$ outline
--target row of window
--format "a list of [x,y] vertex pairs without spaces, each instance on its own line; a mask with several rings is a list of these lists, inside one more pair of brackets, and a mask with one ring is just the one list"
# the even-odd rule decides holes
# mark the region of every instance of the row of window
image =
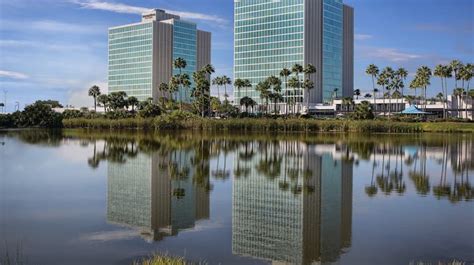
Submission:
[[278,14],[274,15],[265,17],[255,17],[251,19],[247,20],[236,21],[235,26],[236,30],[247,28],[251,26],[257,26],[264,25],[273,24],[276,22],[284,22],[299,19],[303,19],[304,15],[304,13],[300,11],[296,12],[292,12],[294,13],[286,12],[288,13]]
[[235,11],[238,15],[239,14],[250,12],[254,12],[259,10],[270,9],[280,7],[288,7],[296,5],[300,5],[304,3],[304,0],[282,0],[278,1],[272,0],[238,0],[240,1],[235,1]]
[[[276,62],[298,62],[303,60],[303,55],[302,53],[298,53],[296,54],[292,54],[276,56],[261,57],[236,59],[234,64],[237,66],[245,65],[260,64]],[[295,63],[291,64],[291,63],[288,65],[292,65]]]
[[303,46],[303,40],[296,40],[294,41],[281,42],[262,44],[253,46],[235,47],[235,52],[237,53],[251,51],[258,51],[272,49],[279,49],[289,47],[294,47]]
[[295,33],[291,34],[281,35],[265,37],[252,39],[238,40],[235,41],[235,47],[238,47],[251,45],[255,45],[267,43],[296,40],[302,40],[303,38],[303,33]]
[[294,65],[297,60],[293,60],[291,61],[277,62],[273,61],[270,63],[259,64],[245,65],[237,65],[234,67],[234,71],[239,73],[251,71],[262,70],[274,70],[286,68],[290,69]]
[[261,10],[261,9],[254,12],[242,13],[235,14],[235,21],[239,21],[243,20],[250,19],[257,17],[271,16],[273,15],[285,13],[291,13],[299,11],[303,11],[304,9],[303,5],[291,5],[293,6],[278,7],[270,9]]
[[114,75],[109,75],[109,81],[127,80],[134,79],[138,79],[149,78],[151,75],[151,73],[147,73],[141,72],[143,73],[132,74]]
[[145,46],[141,46],[124,48],[109,50],[109,55],[113,55],[125,53],[133,53],[143,51],[150,51],[150,53],[151,55],[152,45],[143,45]]
[[109,34],[113,34],[126,33],[139,30],[152,28],[152,23],[150,22],[151,23],[146,23],[135,25],[126,26],[109,30]]
[[151,68],[152,66],[152,62],[146,62],[144,63],[135,63],[129,64],[113,65],[109,65],[109,70],[113,70],[128,69],[138,68],[149,67]]
[[151,57],[149,56],[145,57],[133,57],[121,59],[115,60],[109,60],[109,64],[112,65],[126,64],[133,63],[151,62]]
[[108,85],[111,86],[130,85],[132,85],[137,84],[135,85],[142,84],[148,84],[152,82],[151,79],[152,78],[143,78],[141,79],[126,80],[114,81],[109,81]]
[[148,66],[144,67],[139,67],[131,69],[109,70],[108,72],[109,76],[117,75],[134,74],[143,73],[147,73],[151,74],[151,68]]
[[246,52],[234,54],[236,59],[248,58],[257,57],[274,56],[303,53],[304,51],[303,47],[290,47],[288,48],[277,49],[253,52]]
[[152,39],[148,39],[146,40],[142,40],[131,42],[126,42],[109,45],[109,50],[115,50],[125,48],[130,48],[143,46],[148,45],[152,45],[153,42]]
[[138,35],[128,37],[120,38],[121,39],[114,38],[116,39],[110,39],[109,37],[109,45],[114,44],[125,43],[137,41],[150,39],[151,41],[152,37],[152,34],[136,34]]
[[109,54],[109,60],[113,60],[130,58],[135,57],[148,57],[152,55],[152,51],[150,50],[146,50],[148,51],[140,51],[128,53],[123,53],[112,55]]
[[267,30],[263,30],[250,32],[236,33],[235,36],[236,40],[249,39],[253,39],[263,37],[268,37],[278,35],[283,35],[297,33],[303,33],[304,31],[304,26],[300,25],[301,26],[296,26],[280,28],[279,29]]
[[236,34],[253,31],[259,31],[264,30],[284,28],[293,26],[302,25],[304,24],[304,20],[302,14],[298,13],[294,14],[284,15],[277,17],[270,21],[266,22],[252,23],[252,24],[234,28]]

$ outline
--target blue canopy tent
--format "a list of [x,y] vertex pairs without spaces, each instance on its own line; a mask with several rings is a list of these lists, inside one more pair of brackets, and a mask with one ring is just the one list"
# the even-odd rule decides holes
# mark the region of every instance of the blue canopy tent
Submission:
[[431,114],[431,113],[423,111],[417,108],[416,106],[412,105],[411,106],[401,112],[402,115],[427,115]]

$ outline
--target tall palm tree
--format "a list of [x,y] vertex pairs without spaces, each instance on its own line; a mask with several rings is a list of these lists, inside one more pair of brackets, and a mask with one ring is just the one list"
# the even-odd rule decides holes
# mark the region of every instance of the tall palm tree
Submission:
[[[299,76],[300,74],[304,72],[304,70],[303,66],[299,64],[295,64],[292,68],[291,70],[295,75],[298,81],[297,91],[298,97],[301,90],[301,82]],[[297,101],[296,97],[296,93],[293,93],[293,95],[295,98],[294,103],[299,102],[299,98]],[[294,90],[293,92],[295,92]],[[299,107],[298,108],[299,110]]]
[[[180,80],[179,76],[181,75],[175,75],[177,76],[172,76],[168,85],[169,92],[171,96],[172,99],[174,94],[176,101],[178,99],[178,95],[175,94],[179,89],[180,84]],[[181,103],[180,104],[180,110],[181,108]],[[181,101],[181,97],[180,100]]]
[[284,78],[285,88],[284,92],[285,98],[284,97],[285,105],[285,113],[287,116],[288,112],[288,78],[291,74],[291,72],[289,69],[285,68],[283,68],[280,73],[280,77],[282,77]]
[[94,109],[96,112],[97,102],[97,97],[101,94],[100,89],[97,85],[95,85],[90,88],[89,87],[88,95],[92,97],[93,97],[94,101]]
[[[377,82],[378,85],[382,87],[382,91],[385,91],[386,88],[389,83],[389,78],[387,76],[383,71],[378,77]],[[383,109],[384,117],[386,112],[385,95],[383,98],[383,105],[384,103]]]
[[295,90],[299,88],[300,86],[300,82],[298,78],[297,77],[293,77],[288,80],[288,86],[293,89],[292,92],[291,104],[293,105],[292,114],[296,113],[295,112],[294,108],[296,103],[294,95]]
[[449,68],[449,66],[447,66],[439,64],[435,67],[434,72],[433,71],[434,76],[439,77],[441,81],[442,93],[443,97],[441,100],[443,103],[443,118],[446,119],[447,117],[447,111],[446,113],[447,106],[447,102],[446,98],[447,92],[446,82],[446,78],[450,77],[452,72]]
[[306,105],[308,114],[309,112],[309,98],[310,92],[314,87],[314,82],[308,78],[309,79],[305,79],[302,85],[302,89],[303,87],[307,92],[308,90],[308,94],[307,107]]
[[416,101],[417,93],[417,89],[420,88],[420,84],[419,79],[416,75],[415,77],[411,82],[409,87],[411,87],[409,88],[415,90],[414,102],[415,104],[413,105],[417,106]]
[[220,87],[222,84],[222,78],[218,76],[219,77],[215,77],[212,81],[212,84],[216,86],[217,86],[218,94],[218,100],[220,100]]
[[135,106],[137,106],[139,102],[137,98],[133,96],[132,96],[127,99],[128,103],[132,108],[132,112],[133,111],[135,110]]
[[309,109],[310,91],[313,87],[314,89],[314,82],[311,81],[311,76],[317,72],[317,70],[315,66],[311,64],[307,64],[304,68],[303,71],[305,75],[305,79],[307,80],[304,80],[303,85],[305,84],[307,85],[305,89],[306,89],[307,93],[307,109]]
[[225,95],[224,93],[225,101],[226,103],[228,98],[227,89],[227,85],[231,85],[232,84],[232,80],[228,77],[225,75],[224,74],[221,78],[221,84],[224,85],[224,89]]
[[[395,76],[395,74],[394,70],[390,67],[385,67],[381,74],[385,76],[387,80],[387,84],[385,88],[387,89],[387,93],[389,100],[389,112],[388,110],[389,118],[391,115],[392,107],[391,100],[392,96],[391,95],[391,91],[393,91],[393,90],[390,84],[391,84]],[[385,100],[385,97],[384,98]]]
[[[182,69],[185,69],[187,65],[187,63],[183,58],[179,57],[173,61],[173,66],[174,68],[179,70],[179,76],[177,77],[178,81],[178,89],[181,88],[182,82],[183,82],[183,78],[181,77],[182,73]],[[182,101],[182,95],[182,91],[179,91],[180,99]],[[180,102],[180,106],[182,106],[182,103],[183,102]]]
[[458,88],[457,82],[459,79],[459,75],[458,75],[460,71],[463,66],[462,62],[458,60],[454,60],[450,62],[450,67],[454,74],[454,76],[453,76],[455,80],[455,86],[453,90]]
[[188,96],[188,92],[189,88],[191,85],[190,77],[189,75],[185,73],[180,75],[180,82],[181,86],[185,89],[185,100],[187,100]]
[[371,64],[367,67],[366,72],[366,74],[370,75],[372,78],[373,88],[374,106],[374,110],[376,113],[377,109],[376,98],[376,94],[378,91],[378,90],[375,86],[375,80],[379,74],[379,69],[376,65],[372,64]]
[[[458,101],[457,108],[457,116],[459,116],[459,109],[462,109],[463,103],[462,98],[465,93],[465,90],[462,88],[456,88],[453,93],[453,94],[456,98],[457,103]],[[461,117],[462,119],[462,114]]]
[[[406,80],[408,76],[408,71],[404,68],[399,68],[395,73],[395,75],[399,77],[405,84],[406,82]],[[401,90],[401,95],[403,98],[404,94],[404,86]]]
[[420,66],[422,67],[418,68],[416,75],[418,76],[419,80],[419,84],[424,90],[424,105],[425,105],[424,109],[426,110],[427,98],[427,88],[431,83],[430,84],[430,79],[432,75],[432,72],[430,68],[426,66]]
[[266,81],[262,81],[264,82],[259,82],[256,87],[256,92],[257,90],[260,94],[260,98],[263,100],[265,100],[265,113],[268,114],[268,101],[270,97],[271,92],[269,83]]
[[[274,76],[271,76],[267,78],[266,81],[270,87],[270,89],[272,93],[272,98],[274,102],[277,98],[279,99],[280,97],[276,95],[280,95],[281,97],[280,91],[281,93],[281,86],[282,82],[281,81],[278,77]],[[275,113],[276,111],[276,102],[275,104]]]
[[[404,84],[402,80],[399,76],[395,76],[391,81],[389,85],[391,91],[393,91],[391,96],[390,97],[390,102],[389,104],[391,105],[391,98],[395,96],[396,94],[396,98],[400,98],[401,94],[399,90],[404,88]],[[395,105],[397,106],[395,110],[396,111],[398,112],[398,103]],[[390,108],[391,111],[391,106]],[[390,111],[389,114],[390,116]]]

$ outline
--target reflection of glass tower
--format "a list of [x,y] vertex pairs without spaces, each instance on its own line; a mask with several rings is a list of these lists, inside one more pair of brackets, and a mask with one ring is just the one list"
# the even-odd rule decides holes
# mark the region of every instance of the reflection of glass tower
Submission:
[[[176,151],[174,155],[161,156],[157,154],[149,155],[139,153],[136,157],[128,159],[124,164],[120,164],[109,162],[108,167],[108,187],[107,220],[112,223],[129,226],[140,229],[143,236],[148,239],[155,240],[160,240],[163,236],[176,235],[179,230],[192,228],[197,220],[209,218],[209,195],[205,188],[194,186],[192,179],[193,173],[189,163],[193,154]],[[175,165],[178,173],[172,174],[169,165]]]
[[[352,163],[334,159],[332,155],[327,153],[321,154],[316,153],[317,146],[307,146],[297,143],[291,143],[279,147],[277,151],[282,155],[281,174],[275,179],[271,180],[258,173],[255,166],[262,158],[263,154],[256,155],[248,164],[252,170],[249,178],[235,179],[233,189],[233,250],[234,254],[270,260],[275,264],[310,264],[315,261],[328,262],[337,260],[343,249],[348,248],[351,243],[352,205]],[[290,189],[286,190],[278,183],[285,182],[285,173],[290,165],[299,168],[298,178],[289,180]],[[292,192],[294,184],[300,186],[300,192]]]

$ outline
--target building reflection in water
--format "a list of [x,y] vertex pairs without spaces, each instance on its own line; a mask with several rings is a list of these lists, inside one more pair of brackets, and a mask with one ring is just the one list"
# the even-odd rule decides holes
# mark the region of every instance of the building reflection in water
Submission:
[[338,260],[341,254],[351,245],[352,207],[352,161],[341,156],[335,145],[309,145],[296,142],[264,143],[256,143],[241,147],[235,163],[240,170],[247,169],[248,174],[244,177],[236,178],[233,184],[233,206],[232,249],[234,254],[268,260],[276,264],[311,264],[315,262],[329,262]]
[[195,154],[191,151],[184,151],[176,150],[165,154],[154,152],[152,154],[140,153],[128,158],[126,162],[120,163],[109,161],[108,168],[107,217],[108,222],[132,227],[139,230],[142,237],[149,241],[157,241],[167,236],[175,235],[181,230],[193,228],[197,220],[209,219],[209,193],[205,185],[196,185],[193,180],[196,168],[191,165]]

